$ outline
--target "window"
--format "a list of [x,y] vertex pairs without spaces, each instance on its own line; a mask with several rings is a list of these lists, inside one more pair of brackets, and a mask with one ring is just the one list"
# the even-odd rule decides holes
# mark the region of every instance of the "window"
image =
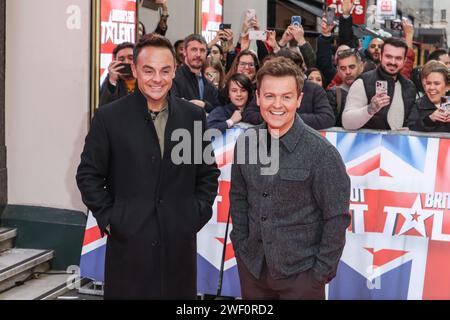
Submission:
[[441,21],[446,21],[446,9],[442,9],[441,12]]

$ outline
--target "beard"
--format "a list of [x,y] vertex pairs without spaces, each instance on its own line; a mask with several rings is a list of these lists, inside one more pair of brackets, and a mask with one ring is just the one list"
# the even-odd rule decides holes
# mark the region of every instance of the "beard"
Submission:
[[397,72],[393,73],[392,73],[389,71],[381,64],[381,67],[384,72],[389,75],[394,76],[398,75],[399,71],[398,68],[398,65],[388,64],[387,67],[391,67],[391,66],[395,68],[397,70],[398,70]]

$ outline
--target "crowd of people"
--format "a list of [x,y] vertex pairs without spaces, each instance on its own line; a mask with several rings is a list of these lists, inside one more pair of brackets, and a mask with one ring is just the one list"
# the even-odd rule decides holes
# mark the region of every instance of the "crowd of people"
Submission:
[[[385,130],[409,130],[429,132],[450,132],[450,114],[447,97],[450,89],[450,57],[447,49],[437,49],[430,54],[425,65],[414,67],[415,54],[413,48],[414,27],[406,20],[402,20],[403,38],[373,38],[365,49],[353,34],[352,1],[346,0],[343,4],[343,13],[339,18],[339,31],[337,36],[332,35],[337,23],[328,23],[324,16],[321,25],[321,33],[317,40],[317,52],[305,39],[303,26],[288,26],[280,39],[276,39],[276,31],[267,31],[267,41],[256,40],[256,52],[251,50],[250,30],[260,30],[258,19],[254,17],[244,20],[240,34],[234,46],[235,37],[231,29],[219,30],[213,40],[208,44],[201,35],[191,35],[174,43],[177,61],[177,73],[171,93],[192,102],[206,111],[211,128],[229,128],[241,121],[256,125],[262,122],[255,99],[256,77],[259,68],[272,57],[283,56],[295,62],[301,69],[306,80],[303,90],[304,97],[298,111],[303,120],[316,130],[337,127],[352,130],[363,128]],[[132,74],[120,74],[124,63],[132,63],[133,43],[123,43],[114,50],[114,58],[108,69],[108,75],[101,88],[100,105],[108,103],[133,91],[136,84]],[[236,80],[235,74],[245,75],[252,85],[252,92],[247,91],[248,87],[243,85],[242,79]],[[245,103],[238,102],[233,91],[237,85],[245,94],[238,97]],[[165,35],[167,24],[162,29],[160,20],[155,32]],[[383,90],[376,89],[379,81]]]

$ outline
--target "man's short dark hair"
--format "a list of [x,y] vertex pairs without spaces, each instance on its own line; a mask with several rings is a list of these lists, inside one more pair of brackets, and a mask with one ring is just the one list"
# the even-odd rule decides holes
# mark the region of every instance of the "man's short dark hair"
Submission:
[[146,47],[151,47],[164,48],[168,49],[171,53],[174,59],[176,58],[175,52],[171,43],[168,39],[158,34],[154,33],[150,33],[143,36],[139,41],[134,48],[133,57],[133,61],[135,65],[137,62],[137,58],[140,52]]
[[[222,46],[218,44],[214,44],[212,47],[217,47],[220,53],[220,55],[223,55],[224,53]],[[212,48],[209,50],[211,51]]]
[[284,57],[289,59],[295,63],[300,69],[301,70],[303,70],[303,66],[304,62],[303,56],[299,53],[289,48],[282,48],[282,49],[278,51],[275,55],[277,57]]
[[439,58],[443,55],[448,55],[448,52],[444,49],[436,49],[436,50],[429,54],[427,58],[427,62],[430,61],[434,60],[439,61]]
[[176,51],[178,47],[180,44],[183,44],[184,40],[185,39],[180,39],[176,41],[173,46]]
[[207,48],[207,43],[203,36],[202,36],[198,34],[192,34],[188,36],[184,39],[184,48],[187,49],[189,43],[193,41],[196,41],[206,46]]
[[129,42],[123,42],[115,47],[113,51],[113,56],[115,60],[117,57],[118,52],[124,49],[129,48],[134,49],[135,45],[133,43]]
[[404,48],[405,50],[405,51],[404,55],[405,59],[408,51],[408,46],[404,40],[399,38],[393,37],[392,37],[384,40],[384,42],[381,48],[381,54],[383,54],[384,49],[386,45],[390,45],[399,48]]
[[290,76],[294,77],[297,85],[298,93],[299,94],[302,92],[304,84],[303,74],[299,66],[295,64],[293,60],[285,57],[274,57],[265,63],[261,69],[260,68],[256,76],[257,82],[257,87],[258,95],[261,88],[262,81],[265,76],[281,77]]

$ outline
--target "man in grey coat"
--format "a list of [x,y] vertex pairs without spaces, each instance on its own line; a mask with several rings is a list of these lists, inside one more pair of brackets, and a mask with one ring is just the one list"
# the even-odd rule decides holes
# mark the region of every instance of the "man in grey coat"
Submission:
[[[233,224],[231,235],[237,260],[243,299],[325,299],[325,284],[335,276],[338,263],[344,247],[346,230],[350,221],[349,209],[350,183],[343,161],[336,149],[316,131],[306,125],[295,112],[301,103],[303,82],[302,73],[294,63],[283,57],[277,57],[266,63],[257,75],[257,100],[265,123],[249,130],[238,139],[235,150],[235,161],[232,167],[230,199],[230,208]],[[267,174],[268,165],[258,160],[255,165],[241,160],[261,153],[261,149],[267,151],[273,161],[278,160],[278,171]],[[252,149],[252,140],[257,142]]]

